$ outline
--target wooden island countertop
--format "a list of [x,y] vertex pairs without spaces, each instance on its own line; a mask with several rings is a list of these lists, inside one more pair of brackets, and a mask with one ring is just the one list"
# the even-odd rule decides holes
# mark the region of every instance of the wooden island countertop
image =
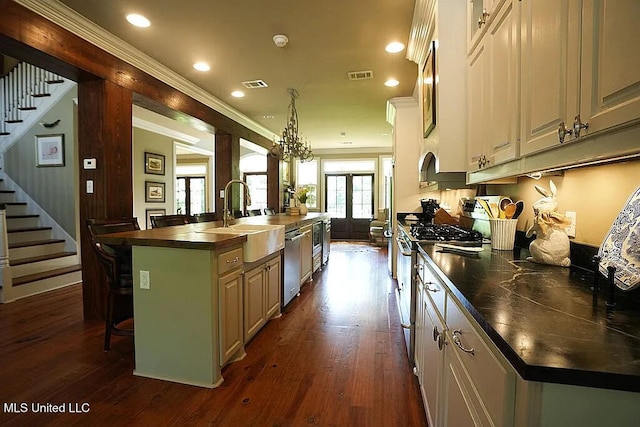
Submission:
[[[245,242],[247,238],[245,234],[232,233],[228,234],[220,233],[207,233],[203,231],[213,228],[222,228],[222,221],[214,221],[135,231],[115,233],[97,236],[99,242],[109,245],[147,246],[194,249],[217,250]],[[294,216],[283,214],[263,216],[246,217],[234,220],[232,224],[236,223],[262,225],[283,225],[286,231],[330,218],[327,213],[310,213],[306,215]]]

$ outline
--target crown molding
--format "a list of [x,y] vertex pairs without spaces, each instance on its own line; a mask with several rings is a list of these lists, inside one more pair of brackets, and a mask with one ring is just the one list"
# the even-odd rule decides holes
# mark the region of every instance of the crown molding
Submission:
[[67,30],[94,45],[154,77],[181,92],[217,111],[241,125],[271,140],[278,136],[268,129],[250,119],[237,110],[223,102],[201,88],[166,67],[157,61],[90,21],[67,6],[56,0],[13,0],[17,3]]

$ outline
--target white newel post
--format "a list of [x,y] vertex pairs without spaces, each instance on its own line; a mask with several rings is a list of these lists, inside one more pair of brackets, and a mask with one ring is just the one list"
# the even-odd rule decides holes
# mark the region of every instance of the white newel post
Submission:
[[8,242],[6,220],[6,208],[5,204],[0,204],[0,289],[0,302],[9,302],[13,300],[12,293],[12,281],[10,269],[9,259]]

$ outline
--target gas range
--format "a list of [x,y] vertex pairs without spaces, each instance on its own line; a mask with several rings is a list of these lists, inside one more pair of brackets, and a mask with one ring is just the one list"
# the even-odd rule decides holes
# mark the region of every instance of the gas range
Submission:
[[452,244],[460,246],[482,246],[483,235],[480,232],[468,230],[456,225],[446,224],[437,224],[421,222],[409,224],[409,233],[411,240],[420,243],[443,243]]

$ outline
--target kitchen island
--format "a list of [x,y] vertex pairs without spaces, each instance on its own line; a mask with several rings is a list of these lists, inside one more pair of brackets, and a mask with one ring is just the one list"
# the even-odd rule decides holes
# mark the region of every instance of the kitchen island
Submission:
[[[434,425],[464,423],[527,426],[549,425],[618,426],[634,425],[640,417],[640,309],[637,302],[625,295],[617,296],[615,309],[606,308],[604,288],[598,295],[592,292],[592,274],[585,270],[536,264],[527,261],[528,251],[517,248],[513,251],[495,251],[487,244],[479,254],[462,254],[446,252],[431,243],[419,246],[418,299],[416,367],[429,417]],[[605,280],[600,280],[601,289],[606,287]],[[434,381],[440,389],[432,388]]]
[[212,388],[222,383],[221,366],[244,357],[244,345],[269,319],[280,315],[283,246],[257,259],[247,259],[247,246],[251,227],[268,226],[287,230],[326,219],[326,214],[310,214],[305,216],[278,215],[243,218],[237,221],[237,228],[223,228],[221,222],[207,222],[97,236],[97,240],[104,244],[132,246],[135,332],[135,375]]

